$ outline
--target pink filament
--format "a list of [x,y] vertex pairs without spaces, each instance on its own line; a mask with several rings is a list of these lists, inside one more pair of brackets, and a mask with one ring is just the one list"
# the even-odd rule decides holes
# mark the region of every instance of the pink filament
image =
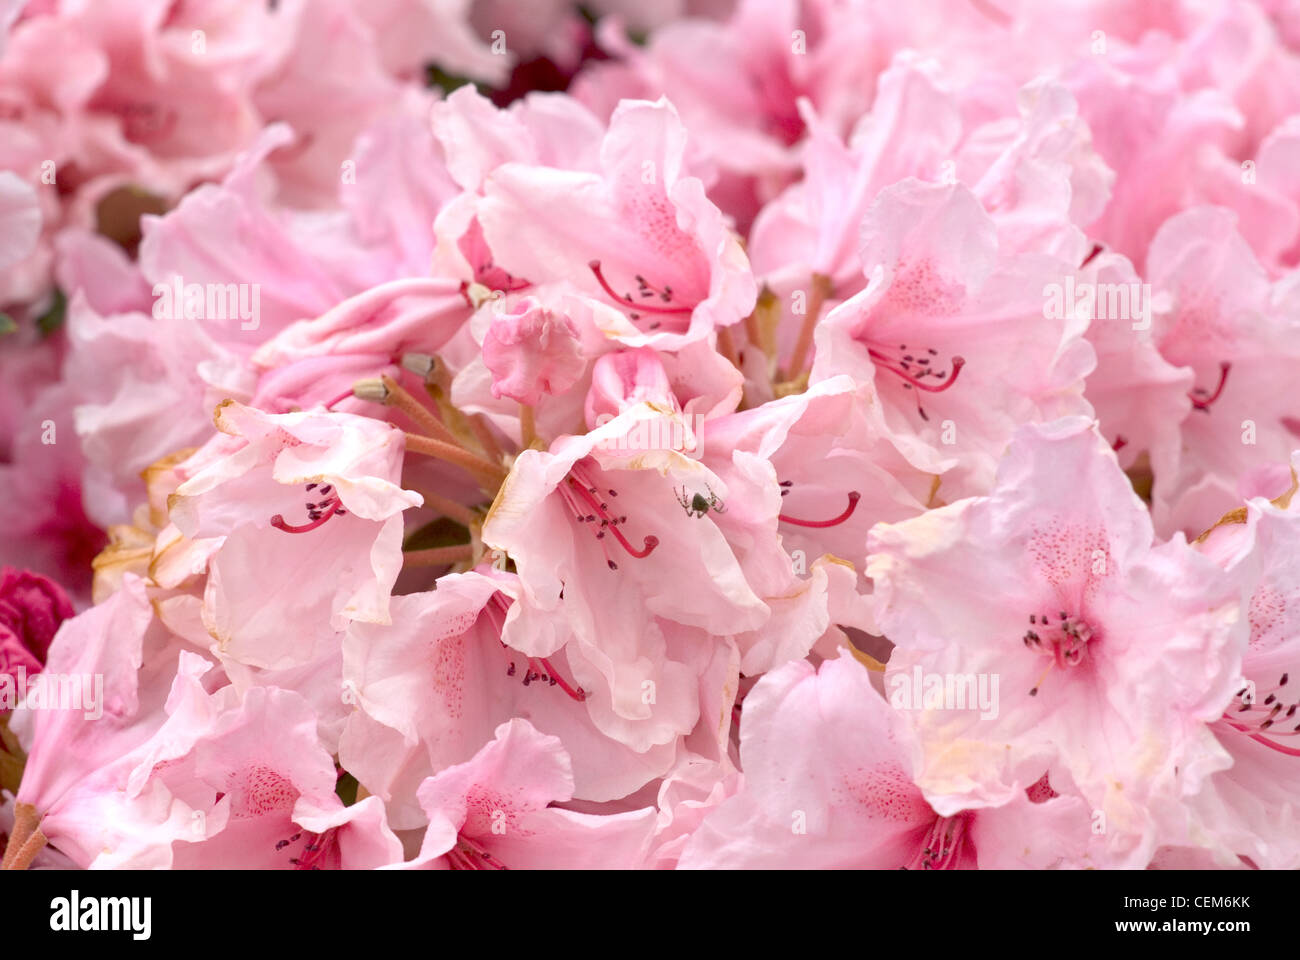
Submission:
[[856,491],[849,491],[848,496],[848,504],[844,511],[838,516],[829,520],[819,521],[812,521],[795,518],[782,514],[777,517],[780,521],[799,526],[813,528],[824,528],[833,527],[843,523],[851,517],[855,510],[861,494]]

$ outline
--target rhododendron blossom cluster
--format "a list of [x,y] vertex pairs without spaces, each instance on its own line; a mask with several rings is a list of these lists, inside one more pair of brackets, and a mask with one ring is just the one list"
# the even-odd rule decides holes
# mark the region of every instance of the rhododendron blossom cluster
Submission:
[[662,0],[656,3],[375,0],[0,0],[0,843],[4,868],[524,869],[1300,867],[1300,6],[1291,0],[913,0]]

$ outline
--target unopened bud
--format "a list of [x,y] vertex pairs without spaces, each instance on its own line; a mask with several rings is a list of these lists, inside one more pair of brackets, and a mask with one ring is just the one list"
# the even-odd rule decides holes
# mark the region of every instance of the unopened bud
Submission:
[[419,353],[407,353],[402,356],[400,363],[403,368],[421,378],[427,382],[432,375],[436,364],[435,358],[429,354]]
[[385,403],[388,397],[388,390],[380,378],[366,378],[355,382],[353,386],[353,395],[358,399],[381,404]]

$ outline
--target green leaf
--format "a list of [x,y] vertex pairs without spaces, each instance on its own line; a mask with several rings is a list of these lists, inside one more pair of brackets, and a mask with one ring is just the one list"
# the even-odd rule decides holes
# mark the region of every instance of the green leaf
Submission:
[[419,550],[464,544],[470,541],[469,531],[461,524],[446,517],[439,517],[410,534],[403,545],[403,550]]
[[445,94],[449,94],[455,90],[468,84],[473,84],[482,94],[486,88],[482,85],[475,83],[468,78],[448,73],[435,65],[431,64],[426,67],[426,87],[436,87],[442,89]]
[[1135,492],[1143,501],[1150,505],[1152,497],[1154,478],[1151,468],[1148,454],[1143,452],[1131,467],[1126,471]]
[[336,793],[346,806],[352,806],[356,801],[359,784],[355,777],[345,771],[336,783]]
[[4,336],[16,332],[18,328],[17,324],[12,317],[0,311],[0,336]]
[[0,788],[14,795],[17,794],[25,766],[26,757],[16,738],[8,729],[7,717],[0,716]]
[[[643,47],[647,45],[649,41],[648,31],[628,28],[624,31],[628,39],[635,45]],[[598,23],[600,15],[585,4],[580,4],[577,9],[580,16],[586,21],[589,26],[594,28]]]
[[44,314],[37,318],[36,324],[43,336],[49,336],[61,328],[65,322],[67,301],[65,296],[61,290],[55,288],[51,305]]
[[20,787],[25,763],[20,759],[5,753],[0,753],[0,790],[6,791],[11,794],[16,795]]

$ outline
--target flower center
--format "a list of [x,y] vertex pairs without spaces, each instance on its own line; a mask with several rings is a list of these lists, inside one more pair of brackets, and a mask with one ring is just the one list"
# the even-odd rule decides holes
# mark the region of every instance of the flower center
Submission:
[[323,864],[330,855],[337,852],[337,828],[330,828],[321,834],[301,831],[276,843],[275,850],[279,852],[306,837],[305,841],[297,856],[290,858],[289,862],[298,870],[323,870]]
[[509,869],[471,837],[460,833],[455,847],[445,855],[452,870],[505,870]]
[[909,349],[906,344],[900,344],[896,351],[867,344],[868,354],[876,366],[898,377],[902,382],[903,390],[917,390],[917,410],[922,419],[928,421],[929,417],[921,403],[919,392],[939,393],[945,391],[954,385],[966,361],[960,356],[952,356],[948,363],[948,368],[941,370],[943,362],[939,352],[931,347]]
[[[630,320],[637,321],[645,314],[672,315],[681,316],[693,313],[694,306],[677,304],[672,287],[665,284],[661,287],[650,284],[640,273],[634,276],[638,286],[635,297],[631,292],[618,293],[604,276],[600,260],[591,260],[589,266],[604,292],[622,307],[629,310]],[[661,321],[652,321],[646,328],[653,330],[659,328]]]
[[122,124],[123,134],[130,142],[140,144],[159,141],[168,137],[175,131],[179,121],[179,113],[174,109],[165,107],[160,104],[144,101],[118,101],[101,104],[101,109],[118,117]]
[[[474,282],[490,290],[505,293],[517,291],[531,286],[530,281],[515,276],[496,264],[478,220],[474,219],[458,242],[459,249],[471,266]],[[469,282],[462,282],[461,293],[473,309],[479,305],[468,295]]]
[[[335,516],[345,516],[346,512],[342,507],[341,501],[331,484],[319,485],[319,495],[323,499],[305,502],[305,508],[307,512],[308,522],[300,525],[289,524],[280,513],[271,517],[270,524],[274,527],[285,532],[296,534],[306,533],[318,528]],[[306,491],[310,493],[318,487],[317,483],[306,484]]]
[[1054,667],[1076,667],[1085,659],[1090,641],[1095,637],[1093,629],[1085,620],[1061,610],[1054,619],[1046,614],[1030,614],[1029,619],[1030,627],[1021,639],[1026,647],[1044,654],[1050,658],[1050,662],[1030,692],[1030,696],[1036,696],[1048,672]]
[[[522,675],[522,684],[529,687],[534,681],[559,687],[565,694],[575,701],[582,702],[586,700],[587,694],[583,688],[571,686],[559,673],[546,657],[525,657],[525,665]],[[506,598],[498,591],[493,596],[484,610],[492,624],[498,638],[503,636],[505,617],[509,607]],[[511,659],[506,672],[509,677],[519,676],[516,661]],[[502,639],[502,648],[511,654],[518,656],[518,652],[507,646]]]
[[971,814],[967,811],[952,817],[937,817],[913,858],[902,869],[941,870],[958,868],[966,857],[974,851],[968,848]]

